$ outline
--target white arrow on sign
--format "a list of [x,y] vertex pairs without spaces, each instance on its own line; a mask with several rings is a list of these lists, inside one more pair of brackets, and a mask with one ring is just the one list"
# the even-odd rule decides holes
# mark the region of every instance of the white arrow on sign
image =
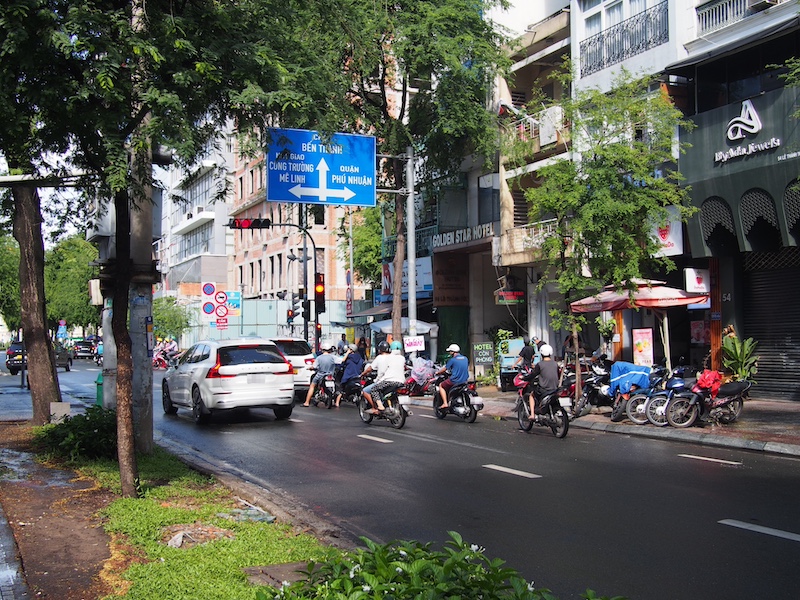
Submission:
[[321,201],[325,201],[329,198],[341,198],[346,201],[352,198],[356,193],[347,188],[339,190],[335,189],[328,189],[327,184],[327,175],[329,168],[323,157],[317,167],[319,175],[320,186],[316,188],[308,187],[304,187],[298,184],[288,190],[299,199],[303,196],[317,196]]

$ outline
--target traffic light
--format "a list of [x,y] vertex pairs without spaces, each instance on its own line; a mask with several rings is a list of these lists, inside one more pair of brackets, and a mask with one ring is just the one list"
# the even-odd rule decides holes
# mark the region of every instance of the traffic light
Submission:
[[305,319],[305,318],[302,312],[301,298],[299,294],[293,292],[291,301],[292,303],[291,310],[295,316],[299,316]]
[[302,311],[300,314],[301,318],[308,321],[310,318],[310,301],[308,300],[303,300],[302,305]]
[[314,291],[315,307],[316,313],[322,313],[326,311],[325,302],[325,289],[324,274],[320,273],[315,273],[315,284]]
[[294,309],[290,308],[288,309],[287,310],[287,324],[292,324],[295,317],[295,313]]
[[228,227],[234,229],[269,229],[271,226],[271,219],[253,218],[254,219],[246,218],[233,218],[229,220]]

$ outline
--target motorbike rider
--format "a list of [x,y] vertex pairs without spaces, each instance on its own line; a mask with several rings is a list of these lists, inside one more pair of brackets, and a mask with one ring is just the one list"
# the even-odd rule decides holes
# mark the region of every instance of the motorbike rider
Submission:
[[518,357],[511,367],[516,368],[521,362],[525,367],[530,368],[536,362],[535,357],[540,352],[540,348],[546,344],[535,335],[520,351]]
[[343,369],[341,380],[341,387],[337,394],[335,401],[335,406],[339,408],[341,399],[343,394],[350,394],[353,384],[360,382],[361,373],[364,368],[364,360],[359,353],[356,344],[349,344],[342,361]]
[[539,413],[537,401],[558,388],[559,384],[559,370],[558,363],[553,360],[553,348],[547,344],[543,344],[539,350],[542,360],[537,363],[526,378],[531,381],[538,377],[538,382],[533,394],[529,395],[530,411],[531,419],[535,419],[535,414]]
[[172,358],[179,353],[178,345],[174,337],[169,337],[168,340],[164,346],[163,350],[168,362]]
[[437,372],[437,375],[442,374],[449,370],[450,376],[441,383],[439,387],[439,393],[442,399],[442,404],[439,409],[445,409],[449,408],[448,395],[450,389],[456,385],[466,383],[469,377],[469,362],[468,358],[460,353],[460,346],[452,342],[446,350],[451,356],[444,367]]
[[[385,340],[378,344],[378,356],[363,370],[362,377],[373,370],[377,371],[377,376],[375,382],[365,387],[362,393],[374,412],[386,410],[381,400],[381,396],[384,391],[394,386],[399,387],[405,382],[405,358],[402,351],[402,344],[398,341],[393,341],[390,346]],[[378,397],[373,399],[374,395]]]
[[311,399],[317,386],[323,382],[326,376],[335,372],[336,360],[332,353],[334,348],[332,344],[326,342],[321,345],[322,353],[315,360],[314,365],[316,372],[311,382],[306,398],[305,403],[301,406],[309,407]]

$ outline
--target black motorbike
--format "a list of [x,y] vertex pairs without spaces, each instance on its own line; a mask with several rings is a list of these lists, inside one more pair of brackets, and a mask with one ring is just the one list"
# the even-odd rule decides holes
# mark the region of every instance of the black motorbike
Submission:
[[[321,382],[316,385],[315,390],[310,402],[315,406],[322,404],[329,409],[334,406],[336,394],[336,384],[333,372],[325,375]],[[316,371],[316,369],[312,369],[312,371]]]
[[709,421],[716,425],[730,423],[736,420],[741,413],[744,399],[747,395],[752,383],[746,380],[742,380],[720,385],[716,395],[712,395],[712,387],[703,387],[699,382],[694,384],[690,392],[677,392],[667,404],[665,412],[667,421],[671,426],[679,428],[686,428],[695,424],[698,420]]
[[[398,391],[403,385],[399,383],[391,387],[381,393],[380,400],[386,408],[382,411],[376,411],[374,412],[368,401],[361,395],[358,401],[359,416],[365,424],[371,423],[373,419],[383,419],[388,420],[391,426],[396,429],[401,429],[405,424],[408,413],[405,405],[411,402],[409,396],[399,394]],[[378,405],[378,399],[373,393],[373,401]]]
[[[562,398],[565,403],[569,403],[569,383],[556,389],[537,395],[538,377],[532,377],[530,369],[524,369],[518,373],[514,380],[514,384],[517,388],[518,392],[516,403],[516,410],[520,429],[527,432],[531,430],[534,424],[550,428],[554,436],[558,438],[564,438],[567,434],[569,427],[569,416],[567,410],[562,404]],[[529,398],[532,393],[540,411],[531,417]]]
[[585,416],[591,412],[592,408],[603,406],[613,406],[614,398],[609,394],[610,384],[610,369],[613,361],[608,360],[606,355],[601,355],[600,359],[596,362],[589,363],[587,372],[582,373],[582,393],[575,406],[573,412],[575,417]]
[[436,418],[443,419],[450,413],[470,423],[475,422],[478,412],[483,409],[484,405],[483,399],[477,394],[476,385],[474,381],[454,385],[448,392],[448,407],[442,408],[443,401],[439,392],[441,383],[449,377],[450,373],[446,372],[437,376],[434,381],[433,400],[433,411]]

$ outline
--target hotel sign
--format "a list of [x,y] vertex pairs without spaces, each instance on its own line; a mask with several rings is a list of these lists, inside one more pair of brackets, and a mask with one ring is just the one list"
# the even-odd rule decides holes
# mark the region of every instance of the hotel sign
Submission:
[[469,242],[489,238],[494,236],[493,222],[484,224],[448,232],[437,234],[433,236],[433,248],[437,248]]

